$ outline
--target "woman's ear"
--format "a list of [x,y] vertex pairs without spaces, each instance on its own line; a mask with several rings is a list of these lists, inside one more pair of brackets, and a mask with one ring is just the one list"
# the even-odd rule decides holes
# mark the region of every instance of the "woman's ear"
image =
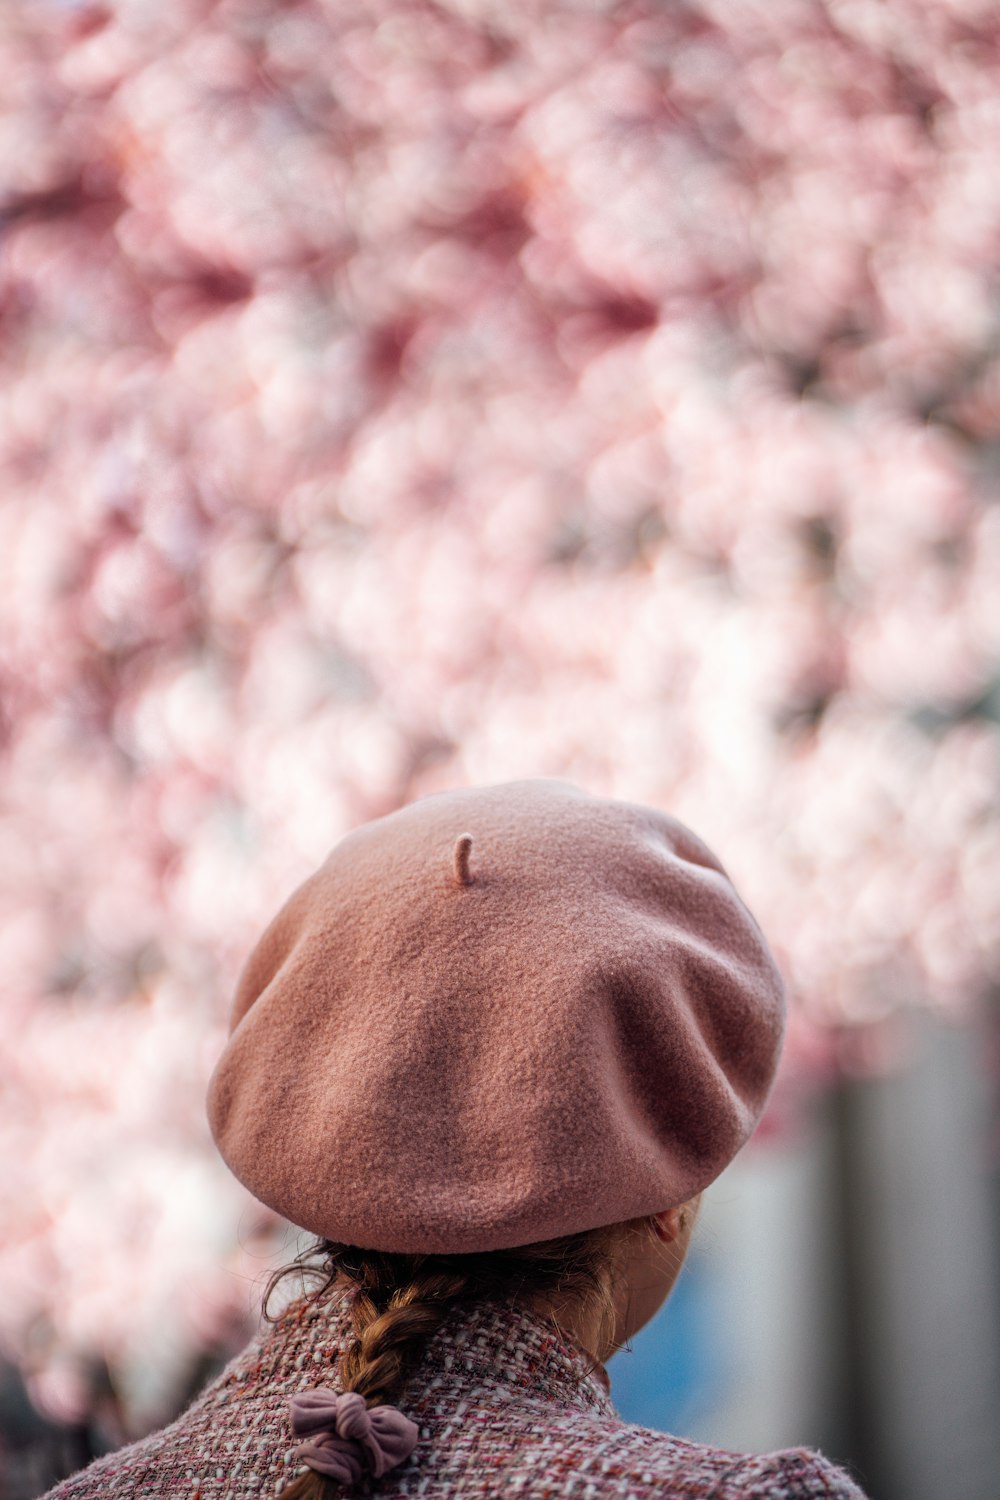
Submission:
[[656,1235],[665,1243],[672,1243],[679,1237],[686,1225],[688,1212],[685,1206],[677,1206],[661,1212],[654,1217]]
[[658,1237],[665,1243],[672,1243],[683,1234],[696,1215],[700,1204],[701,1192],[687,1203],[675,1206],[654,1216],[655,1229]]

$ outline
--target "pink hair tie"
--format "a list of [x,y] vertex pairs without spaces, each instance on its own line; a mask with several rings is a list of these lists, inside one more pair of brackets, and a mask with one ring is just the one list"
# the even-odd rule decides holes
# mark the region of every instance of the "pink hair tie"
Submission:
[[419,1427],[395,1407],[385,1404],[367,1408],[363,1395],[352,1391],[339,1394],[330,1389],[316,1388],[291,1397],[291,1422],[294,1436],[309,1439],[297,1448],[294,1458],[344,1484],[356,1484],[366,1468],[377,1478],[406,1459],[416,1446]]

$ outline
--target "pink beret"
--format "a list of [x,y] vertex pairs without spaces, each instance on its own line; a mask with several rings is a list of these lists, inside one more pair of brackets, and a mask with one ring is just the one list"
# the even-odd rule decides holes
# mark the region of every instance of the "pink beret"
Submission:
[[223,1159],[254,1195],[299,1227],[336,1241],[392,1252],[473,1252],[519,1245],[658,1212],[687,1200],[717,1176],[749,1137],[762,1111],[779,1059],[786,1019],[783,983],[763,935],[712,852],[679,821],[651,807],[594,796],[562,780],[542,779],[431,794],[354,830],[292,895],[249,956],[237,987],[229,1038],[209,1084],[208,1119]]

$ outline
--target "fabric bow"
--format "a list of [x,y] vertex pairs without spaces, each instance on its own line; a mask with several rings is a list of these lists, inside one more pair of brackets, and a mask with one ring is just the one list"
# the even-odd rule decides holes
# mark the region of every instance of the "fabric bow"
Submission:
[[410,1455],[417,1442],[419,1427],[395,1407],[385,1404],[367,1408],[363,1395],[350,1391],[338,1394],[331,1389],[318,1388],[303,1392],[291,1398],[291,1422],[294,1436],[309,1439],[296,1449],[296,1459],[344,1484],[356,1484],[366,1468],[377,1478]]

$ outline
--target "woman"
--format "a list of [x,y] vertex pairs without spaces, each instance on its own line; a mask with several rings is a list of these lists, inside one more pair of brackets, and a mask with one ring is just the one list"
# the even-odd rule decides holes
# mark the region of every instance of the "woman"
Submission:
[[650,1319],[669,1294],[687,1251],[701,1193],[737,1153],[761,1115],[777,1066],[786,1021],[783,984],[763,936],[712,852],[682,824],[651,807],[594,797],[566,782],[542,780],[434,794],[355,830],[292,896],[261,938],[239,980],[228,1041],[209,1084],[208,1111],[214,1137],[229,1167],[265,1203],[315,1235],[321,1286],[263,1321],[261,1331],[171,1427],[99,1460],[49,1493],[56,1497],[279,1496],[284,1500],[360,1495],[442,1497],[542,1496],[864,1500],[849,1477],[813,1450],[737,1455],[621,1421],[612,1402],[604,1360]]

